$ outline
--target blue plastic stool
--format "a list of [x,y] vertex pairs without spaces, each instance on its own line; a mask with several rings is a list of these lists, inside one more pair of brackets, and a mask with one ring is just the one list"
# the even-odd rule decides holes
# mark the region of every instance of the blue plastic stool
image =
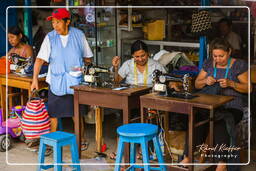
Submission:
[[[119,136],[117,155],[115,163],[115,171],[119,171],[121,166],[120,163],[122,163],[122,159],[124,147],[124,143],[130,143],[130,161],[131,165],[129,169],[132,171],[135,171],[135,168],[144,168],[144,169],[145,171],[149,171],[150,169],[166,171],[167,170],[165,165],[160,165],[165,163],[164,162],[164,161],[158,138],[158,126],[156,125],[144,123],[133,123],[129,124],[123,125],[117,128],[117,132]],[[151,140],[153,140],[154,147],[156,151],[156,153],[160,167],[152,167],[147,164],[151,163],[149,162],[148,143]],[[135,143],[137,143],[141,145],[143,158],[144,167],[143,166],[135,165],[136,159],[136,152]]]
[[[40,170],[43,169],[45,170],[54,167],[54,171],[62,171],[62,165],[57,165],[57,163],[63,163],[62,160],[62,147],[68,145],[70,145],[71,152],[72,158],[72,163],[77,164],[72,166],[78,171],[80,171],[79,159],[78,152],[78,147],[76,143],[76,135],[69,133],[59,131],[55,131],[57,132],[54,132],[46,134],[40,136],[40,144],[38,156],[38,163],[40,164],[38,167],[38,171],[42,171]],[[52,146],[53,148],[54,164],[52,165],[45,165],[44,162],[44,156],[46,149],[46,145]]]

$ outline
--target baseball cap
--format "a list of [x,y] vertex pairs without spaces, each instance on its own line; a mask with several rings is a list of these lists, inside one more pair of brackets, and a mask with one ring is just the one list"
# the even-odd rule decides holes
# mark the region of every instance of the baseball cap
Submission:
[[66,18],[70,18],[70,14],[68,10],[64,8],[58,8],[60,9],[56,9],[53,11],[51,16],[47,17],[47,21],[53,20],[51,19],[54,18],[61,20],[60,19]]

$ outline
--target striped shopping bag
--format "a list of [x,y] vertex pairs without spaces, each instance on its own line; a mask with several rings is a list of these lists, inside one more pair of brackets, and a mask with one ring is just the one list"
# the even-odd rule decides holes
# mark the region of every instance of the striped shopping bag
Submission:
[[27,140],[36,139],[41,137],[39,136],[50,132],[50,120],[45,104],[42,99],[38,98],[30,100],[29,100],[27,104],[24,112],[22,116],[21,125],[23,132]]

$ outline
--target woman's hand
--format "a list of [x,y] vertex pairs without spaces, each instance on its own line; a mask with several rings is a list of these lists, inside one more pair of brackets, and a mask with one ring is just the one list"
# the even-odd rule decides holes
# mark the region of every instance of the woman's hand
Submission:
[[112,63],[112,64],[114,68],[118,68],[118,67],[120,63],[120,57],[119,56],[115,56],[114,58],[113,56]]
[[37,79],[33,79],[31,86],[31,91],[35,90],[34,89],[38,90],[39,89],[38,84],[38,80]]
[[182,86],[182,83],[178,82],[169,82],[169,85],[168,85],[170,89],[174,89],[176,91],[181,91],[180,87]]
[[222,88],[226,88],[230,86],[231,86],[232,81],[228,79],[222,78],[224,79],[218,79],[217,82],[219,82],[219,83]]
[[216,81],[217,80],[213,78],[215,77],[209,76],[206,78],[206,84],[210,86],[211,85],[213,85]]

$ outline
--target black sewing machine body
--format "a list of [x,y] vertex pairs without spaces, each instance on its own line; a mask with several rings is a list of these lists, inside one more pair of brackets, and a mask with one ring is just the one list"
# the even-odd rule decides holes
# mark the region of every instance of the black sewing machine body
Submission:
[[98,66],[90,65],[86,65],[88,66],[84,66],[83,72],[84,76],[84,81],[90,85],[92,86],[103,87],[111,87],[112,85],[111,86],[112,72],[111,74],[110,69]]
[[26,58],[19,55],[15,53],[11,53],[9,57],[9,58],[11,62],[12,63],[10,67],[11,67],[11,70],[16,72],[17,73],[22,74],[26,74],[26,72],[29,72],[30,66],[31,68],[33,64],[32,57]]
[[[188,75],[190,74],[186,74],[182,76],[178,76],[173,74],[165,74],[158,70],[155,70],[153,73],[153,84],[154,82],[153,90],[154,92],[158,92],[160,96],[161,95],[164,96],[181,98],[186,99],[190,99],[197,96],[191,94],[192,88],[192,78]],[[182,86],[179,86],[180,91],[177,91],[173,88],[169,88],[169,83],[171,82],[178,82],[182,83]]]

